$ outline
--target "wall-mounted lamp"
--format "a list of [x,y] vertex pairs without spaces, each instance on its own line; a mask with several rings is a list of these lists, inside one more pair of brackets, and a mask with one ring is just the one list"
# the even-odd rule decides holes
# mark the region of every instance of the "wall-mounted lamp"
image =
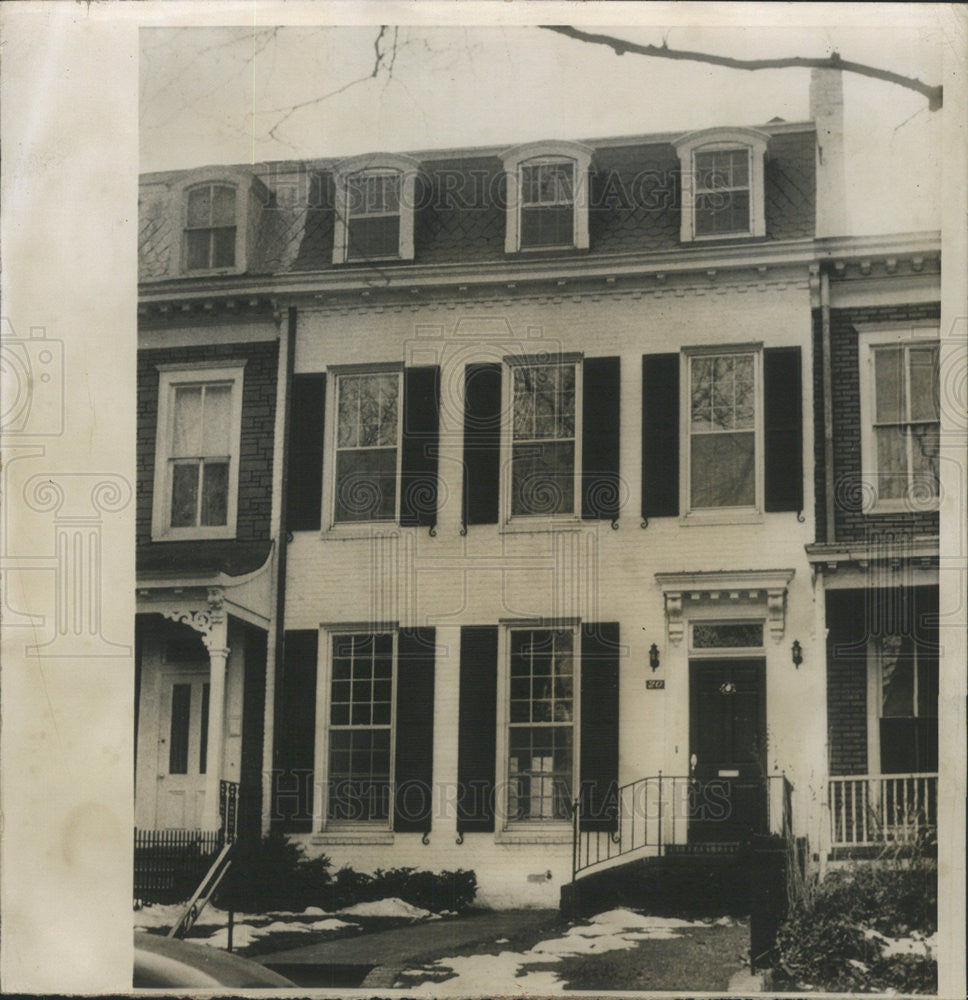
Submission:
[[654,642],[649,649],[649,665],[654,672],[658,668],[660,664],[659,651],[657,646]]
[[798,640],[794,640],[791,650],[792,654],[792,661],[797,669],[803,661],[802,648]]

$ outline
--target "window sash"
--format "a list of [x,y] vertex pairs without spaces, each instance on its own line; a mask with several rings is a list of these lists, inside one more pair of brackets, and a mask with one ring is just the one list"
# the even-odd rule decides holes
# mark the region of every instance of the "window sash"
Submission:
[[[335,468],[333,480],[333,523],[399,520],[400,424],[402,417],[402,384],[400,371],[338,375],[336,391]],[[369,383],[376,386],[375,411],[373,398],[365,400],[363,390]]]
[[579,661],[575,629],[510,629],[507,672],[508,684],[505,701],[507,740],[506,772],[508,781],[507,823],[562,822],[569,820],[575,780],[578,736],[576,711],[579,689]]
[[749,232],[751,224],[751,185],[752,167],[749,148],[700,152],[694,153],[694,195],[693,200],[695,234],[702,236]]
[[710,511],[736,509],[751,510],[759,507],[761,431],[760,426],[760,396],[759,351],[704,352],[687,355],[686,405],[689,490],[687,510],[692,511]]
[[187,194],[185,230],[186,242],[186,264],[188,270],[203,270],[234,266],[237,228],[235,188],[225,184],[211,184],[190,189]]
[[326,823],[389,823],[392,809],[393,747],[396,666],[396,635],[392,632],[378,633],[333,633],[330,639],[330,672],[328,698],[327,779]]
[[[939,496],[939,474],[940,416],[938,410],[939,375],[937,342],[920,342],[871,346],[871,370],[873,386],[873,409],[872,416],[874,469],[877,474],[877,494],[879,499],[903,500],[911,488],[927,486],[931,496]],[[913,359],[919,355],[927,355],[929,364],[914,364]],[[927,383],[922,372],[930,367]]]
[[571,161],[557,161],[552,162],[522,164],[521,169],[521,201],[523,206],[532,207],[574,206],[575,164]]
[[512,516],[544,516],[575,513],[578,463],[578,376],[576,363],[523,364],[511,365],[511,490],[510,511]]

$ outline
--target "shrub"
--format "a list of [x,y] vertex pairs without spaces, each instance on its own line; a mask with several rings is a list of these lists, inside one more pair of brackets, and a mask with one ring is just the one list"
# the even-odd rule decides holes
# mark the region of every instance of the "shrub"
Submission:
[[308,861],[304,860],[302,848],[277,831],[259,841],[243,841],[238,844],[232,865],[218,890],[217,904],[226,909],[258,911],[273,910],[302,910],[324,892],[331,880],[329,859],[324,856]]
[[218,891],[216,902],[221,908],[246,911],[284,910],[301,911],[311,905],[330,911],[386,897],[398,897],[413,905],[436,912],[443,910],[463,910],[473,902],[477,887],[475,872],[462,870],[436,873],[409,868],[379,869],[373,876],[345,866],[333,873],[331,861],[325,855],[306,861],[302,848],[278,831],[259,841],[239,843],[234,861]]
[[910,955],[883,957],[880,943],[866,930],[892,937],[908,936],[914,931],[928,936],[936,930],[937,872],[935,861],[924,851],[916,848],[909,857],[892,857],[831,872],[796,902],[778,933],[779,958],[778,976],[792,984],[810,984],[835,993],[890,989],[908,992],[936,992],[937,968],[934,956]]

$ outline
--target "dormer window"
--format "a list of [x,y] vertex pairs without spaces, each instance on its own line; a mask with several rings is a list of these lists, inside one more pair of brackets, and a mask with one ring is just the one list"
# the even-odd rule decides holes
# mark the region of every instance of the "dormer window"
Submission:
[[236,257],[236,190],[234,186],[213,183],[197,186],[188,190],[187,195],[185,236],[186,266],[189,271],[210,270],[235,267]]
[[686,241],[765,236],[764,187],[764,159],[768,135],[753,129],[716,129],[688,134],[674,143],[680,160],[682,182],[681,241]]
[[172,191],[171,209],[173,216],[177,215],[181,239],[180,250],[170,254],[167,267],[170,278],[185,276],[196,277],[243,273],[251,263],[248,256],[260,224],[262,211],[269,202],[269,192],[258,177],[239,168],[217,168],[208,167],[188,172]]
[[415,178],[419,164],[410,157],[386,154],[378,156],[369,155],[342,162],[336,173],[336,210],[334,263],[361,263],[372,260],[412,260],[414,255],[413,235]]
[[505,250],[509,252],[562,249],[588,249],[588,233],[587,176],[593,150],[581,144],[566,142],[543,142],[515,148],[501,155],[507,175],[507,216]]

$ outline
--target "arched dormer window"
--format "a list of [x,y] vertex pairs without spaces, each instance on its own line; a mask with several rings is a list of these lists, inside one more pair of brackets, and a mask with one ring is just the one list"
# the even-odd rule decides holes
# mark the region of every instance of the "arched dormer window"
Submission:
[[336,193],[336,213],[333,260],[336,264],[391,259],[412,260],[414,255],[414,224],[415,178],[420,163],[410,157],[392,154],[369,154],[343,161],[335,171]]
[[553,141],[531,143],[508,150],[501,157],[507,177],[507,215],[505,249],[506,253],[558,249],[588,249],[588,214],[587,179],[593,150],[580,143]]
[[765,235],[764,178],[764,159],[769,136],[765,133],[747,128],[713,128],[687,134],[674,142],[680,160],[682,183],[681,240],[687,242],[738,237],[761,237]]
[[230,168],[204,168],[187,174],[175,190],[181,218],[181,251],[172,258],[170,276],[199,276],[215,274],[236,274],[244,272],[248,265],[247,254],[250,238],[258,221],[258,215],[268,198],[268,192],[255,175]]

